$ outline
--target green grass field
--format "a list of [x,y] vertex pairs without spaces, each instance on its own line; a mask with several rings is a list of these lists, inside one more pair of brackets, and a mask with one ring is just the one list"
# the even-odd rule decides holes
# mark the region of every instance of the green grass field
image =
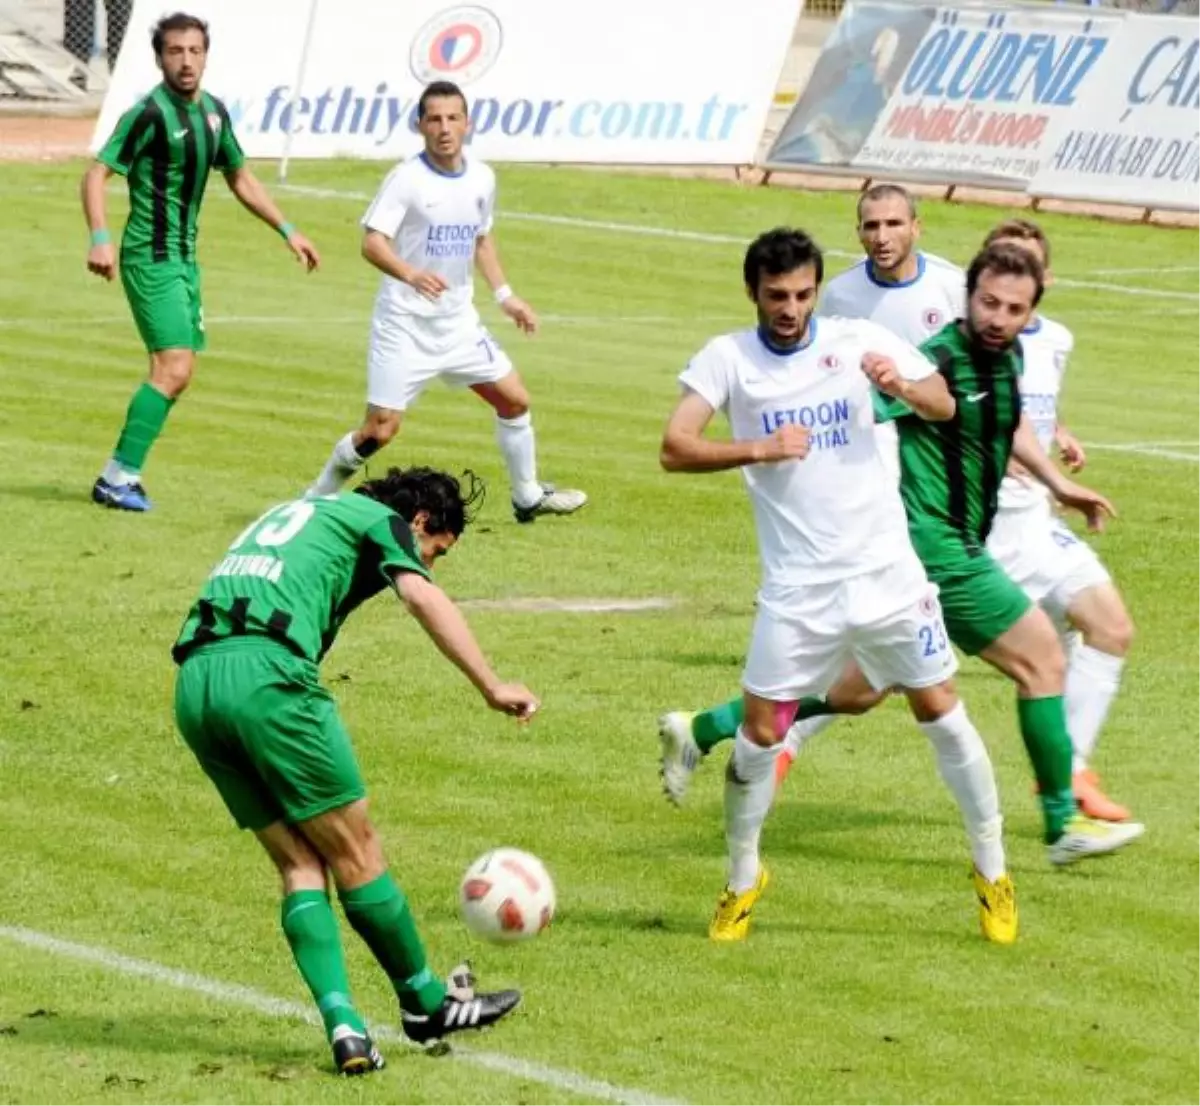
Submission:
[[[897,704],[830,730],[798,764],[764,836],[775,879],[746,947],[711,947],[704,930],[723,877],[720,763],[705,766],[684,811],[669,809],[657,789],[655,717],[667,707],[701,707],[736,690],[758,574],[753,537],[738,477],[667,477],[656,464],[659,437],[683,362],[712,334],[750,319],[738,279],[744,240],[783,221],[810,228],[843,267],[854,248],[851,198],[560,170],[502,169],[498,235],[511,281],[547,318],[534,341],[507,332],[487,297],[483,310],[532,387],[543,474],[588,489],[593,502],[579,518],[514,525],[488,411],[473,398],[436,387],[423,397],[388,460],[479,470],[492,486],[482,517],[439,572],[457,598],[665,598],[675,606],[650,613],[564,614],[477,609],[471,621],[501,670],[543,694],[544,710],[528,730],[490,714],[393,601],[382,598],[353,618],[324,667],[356,741],[392,864],[413,900],[437,966],[469,953],[485,982],[525,988],[523,1011],[455,1059],[429,1060],[385,1039],[390,1069],[366,1081],[334,1081],[321,1035],[291,1012],[308,1001],[279,932],[275,877],[252,840],[237,833],[172,727],[170,643],[202,578],[246,521],[303,489],[362,408],[366,328],[376,280],[357,254],[361,198],[281,193],[287,212],[323,249],[323,271],[305,278],[275,238],[213,185],[201,231],[211,352],[151,458],[146,483],[158,506],[145,518],[100,511],[87,500],[144,363],[120,290],[87,275],[76,165],[4,166],[0,179],[8,263],[0,273],[1,503],[0,816],[8,889],[0,918],[0,1098],[6,1102],[1197,1102],[1197,235],[1048,216],[1059,280],[1046,309],[1077,331],[1064,416],[1091,449],[1088,477],[1119,505],[1121,520],[1096,543],[1126,593],[1140,633],[1098,760],[1113,793],[1148,822],[1147,837],[1122,856],[1059,873],[1048,868],[1008,685],[975,663],[965,665],[961,688],[997,762],[1024,931],[1014,948],[989,947],[979,938],[960,823],[923,740]],[[507,842],[542,855],[559,884],[560,916],[546,936],[520,948],[490,948],[469,938],[456,913],[458,875],[481,850]],[[928,204],[926,247],[963,261],[1000,211]],[[346,929],[355,992],[375,1024],[395,1023],[394,1003],[379,972]],[[372,193],[382,165],[300,165],[296,183],[337,192]],[[516,217],[518,213],[700,232],[691,238]]]

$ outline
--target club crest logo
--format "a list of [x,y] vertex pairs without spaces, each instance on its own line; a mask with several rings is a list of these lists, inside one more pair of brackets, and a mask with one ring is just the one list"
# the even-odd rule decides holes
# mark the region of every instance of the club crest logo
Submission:
[[207,123],[210,130],[214,135],[219,135],[222,123],[220,115],[216,112],[207,114]]
[[923,314],[923,320],[925,325],[928,330],[933,331],[939,329],[944,325],[945,317],[939,309],[935,308],[928,308]]
[[819,363],[820,368],[828,373],[833,374],[839,373],[843,370],[844,366],[840,359],[835,354],[826,354],[820,358]]
[[427,21],[414,35],[410,49],[410,68],[417,80],[424,84],[439,80],[450,80],[460,85],[465,85],[486,73],[496,61],[501,49],[503,37],[500,21],[489,9],[475,5],[457,5],[443,10]]

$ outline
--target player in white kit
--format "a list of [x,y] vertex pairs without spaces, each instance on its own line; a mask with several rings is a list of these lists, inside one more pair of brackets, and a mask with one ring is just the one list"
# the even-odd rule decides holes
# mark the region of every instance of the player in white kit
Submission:
[[587,496],[579,490],[557,489],[538,480],[529,394],[506,354],[483,325],[473,303],[473,269],[478,266],[502,311],[526,334],[534,334],[539,323],[533,309],[513,293],[504,276],[492,233],[496,188],[494,172],[483,162],[462,155],[469,123],[465,95],[451,82],[434,82],[423,91],[418,104],[418,124],[426,145],[423,152],[398,164],[387,177],[362,220],[364,258],[383,273],[372,316],[368,362],[367,413],[361,428],[341,438],[308,494],[334,493],[359,467],[397,434],[404,414],[433,379],[471,388],[497,412],[496,435],[510,478],[516,521],[528,522],[543,514],[570,514],[586,504]]
[[[1090,544],[1078,538],[1060,519],[1043,484],[1010,473],[1001,483],[998,511],[986,546],[1007,574],[1048,613],[1063,636],[1068,665],[1064,700],[1074,753],[1073,790],[1082,811],[1091,817],[1111,821],[1129,821],[1130,811],[1106,796],[1089,764],[1101,728],[1118,691],[1121,673],[1135,630],[1120,593]],[[1058,402],[1067,363],[1075,342],[1067,327],[1040,314],[1021,337],[1024,367],[1021,383],[1022,406],[1047,454],[1056,450],[1072,472],[1083,468],[1086,458],[1083,448],[1058,419]],[[1029,249],[1049,271],[1050,246],[1041,228],[1026,219],[1003,221],[988,234],[985,244],[1000,242]]]
[[[758,327],[717,337],[695,356],[680,377],[684,391],[664,434],[660,460],[667,471],[704,472],[741,468],[753,507],[762,567],[757,615],[743,675],[745,718],[737,733],[726,781],[726,832],[729,854],[728,880],[709,929],[711,939],[730,942],[746,938],[752,908],[769,880],[758,854],[759,836],[775,791],[775,760],[800,698],[827,690],[852,657],[876,689],[896,687],[905,691],[915,717],[934,747],[940,772],[959,804],[971,843],[982,931],[991,940],[1007,943],[1016,938],[1017,916],[1012,884],[1005,873],[999,805],[990,759],[953,686],[957,663],[947,640],[936,593],[910,543],[899,489],[885,471],[875,437],[876,416],[908,409],[925,419],[949,420],[955,407],[944,380],[915,348],[871,322],[812,318],[823,269],[822,253],[804,232],[778,228],[759,237],[747,250],[744,266],[745,289],[757,308]],[[729,417],[733,441],[709,441],[704,432],[718,409]]]
[[[872,320],[916,347],[963,314],[966,300],[965,273],[957,265],[917,248],[921,227],[914,200],[904,187],[880,183],[863,192],[857,204],[857,233],[866,258],[830,280],[824,291],[817,315]],[[889,470],[899,479],[898,441],[895,425],[888,423],[879,426],[880,440]]]
[[[881,184],[864,191],[857,205],[857,233],[866,256],[863,261],[830,279],[822,291],[816,316],[871,320],[915,347],[964,313],[966,299],[965,273],[951,262],[916,249],[922,229],[912,196],[899,185]],[[691,772],[714,745],[733,736],[740,718],[740,704],[733,701],[697,714],[672,710],[659,720],[663,751],[664,788],[675,803],[682,800]],[[834,720],[825,701],[806,700],[777,765],[782,780],[803,742]],[[862,713],[878,701],[864,680],[839,684],[839,691],[858,692],[844,695],[834,706],[841,713]],[[878,424],[875,435],[888,473],[899,482],[898,443],[894,424],[889,421]],[[810,717],[810,709],[822,712]]]

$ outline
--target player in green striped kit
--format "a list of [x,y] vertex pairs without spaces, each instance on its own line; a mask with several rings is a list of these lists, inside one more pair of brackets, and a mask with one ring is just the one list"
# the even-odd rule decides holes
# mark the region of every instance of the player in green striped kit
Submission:
[[281,923],[293,957],[317,1004],[340,1073],[360,1075],[384,1066],[350,994],[341,939],[326,885],[331,874],[346,917],[390,979],[400,1004],[402,1028],[411,1041],[426,1045],[454,1032],[488,1026],[517,1007],[519,991],[476,994],[467,968],[455,969],[447,985],[431,971],[405,895],[393,878],[367,811],[366,791],[350,741],[331,695],[319,684],[318,667],[350,613],[370,597],[392,588],[442,652],[465,673],[492,709],[528,721],[540,704],[524,685],[502,683],[491,669],[459,610],[431,580],[432,566],[456,543],[483,491],[473,480],[465,493],[455,477],[429,469],[392,470],[383,478],[365,481],[354,492],[301,499],[272,508],[243,531],[209,575],[182,628],[172,653],[178,665],[174,714],[180,731],[240,828],[252,830],[282,876]]
[[[957,406],[955,418],[934,426],[895,410],[900,443],[901,487],[913,545],[938,593],[947,630],[954,644],[967,654],[977,655],[1010,677],[1017,686],[1019,726],[1039,785],[1049,860],[1059,865],[1115,850],[1142,834],[1144,827],[1136,823],[1107,823],[1079,814],[1071,787],[1072,750],[1063,703],[1065,660],[1052,622],[1001,569],[984,548],[997,507],[998,490],[1011,456],[1048,488],[1061,505],[1082,511],[1096,529],[1113,510],[1103,497],[1063,477],[1038,444],[1028,420],[1022,417],[1019,384],[1022,363],[1014,343],[1032,316],[1043,291],[1043,271],[1036,257],[1016,246],[999,244],[984,248],[967,270],[967,316],[943,329],[920,346],[946,380]],[[704,743],[673,728],[663,727],[663,776],[669,795],[678,801],[701,754],[741,723],[733,701],[709,712]],[[853,704],[857,714],[881,699],[856,671],[844,678],[824,697],[801,701],[797,717],[803,722],[838,712],[832,704]]]
[[149,450],[161,432],[173,404],[188,386],[195,366],[195,355],[206,346],[196,247],[198,216],[211,169],[222,171],[232,192],[246,208],[279,232],[297,259],[311,272],[320,263],[316,249],[285,218],[247,166],[224,104],[200,88],[210,43],[207,24],[195,17],[180,13],[159,20],[151,41],[164,80],[125,114],[82,179],[83,206],[91,237],[87,263],[89,270],[111,281],[118,270],[118,259],[107,224],[105,185],[114,173],[127,177],[131,209],[121,244],[119,272],[135,322],[150,357],[149,378],[134,393],[113,456],[93,488],[93,501],[104,506],[140,512],[151,507],[140,477]]

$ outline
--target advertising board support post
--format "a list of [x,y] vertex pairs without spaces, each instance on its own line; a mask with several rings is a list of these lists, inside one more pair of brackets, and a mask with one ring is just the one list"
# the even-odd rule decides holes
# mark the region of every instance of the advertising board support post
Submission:
[[[291,98],[286,109],[289,119],[294,117],[295,105],[300,98],[302,88],[304,84],[319,4],[319,0],[310,0],[307,23]],[[286,183],[294,132],[294,128],[290,127],[284,138],[284,143],[279,164],[278,179],[280,183]]]

